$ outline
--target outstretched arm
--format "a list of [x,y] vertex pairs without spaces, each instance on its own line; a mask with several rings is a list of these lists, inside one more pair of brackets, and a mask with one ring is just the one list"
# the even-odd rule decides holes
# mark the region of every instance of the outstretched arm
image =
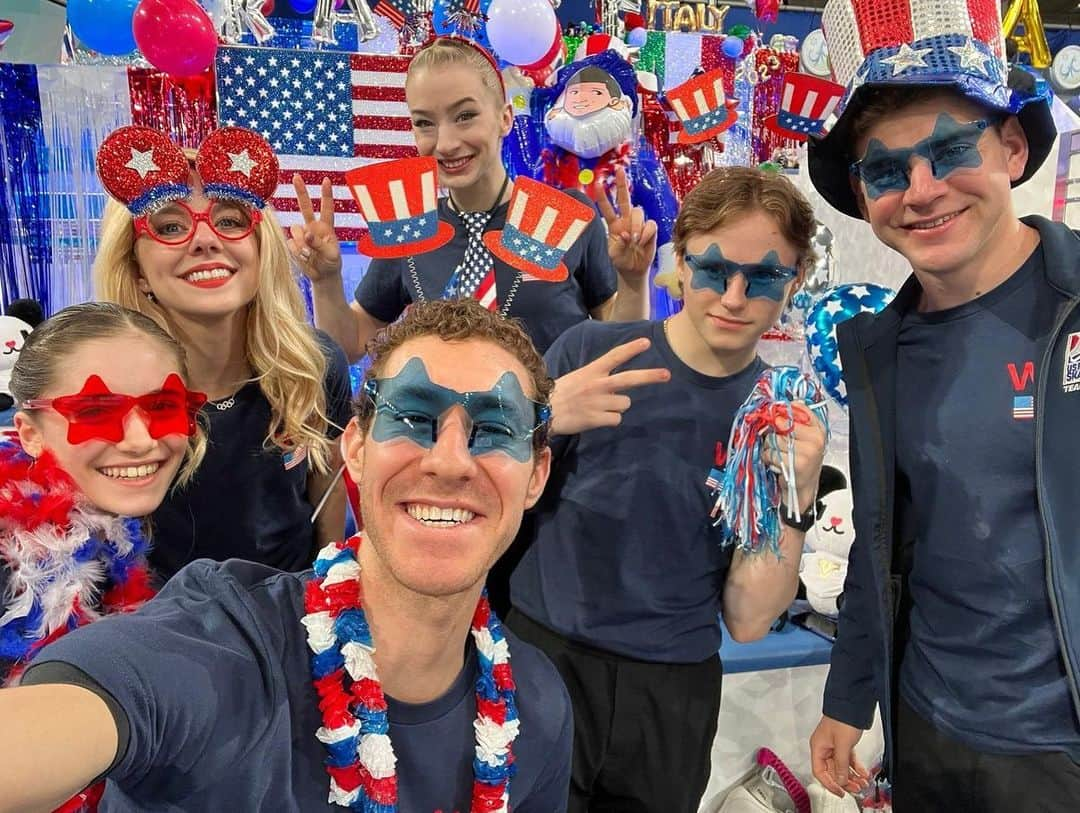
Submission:
[[64,684],[43,684],[0,690],[0,796],[0,813],[19,811],[51,811],[82,790],[110,766],[116,756],[118,733],[115,721],[104,700],[87,688]]

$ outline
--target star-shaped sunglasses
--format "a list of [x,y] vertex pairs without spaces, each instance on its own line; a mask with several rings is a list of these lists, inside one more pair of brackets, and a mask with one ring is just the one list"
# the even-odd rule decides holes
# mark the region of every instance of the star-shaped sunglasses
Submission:
[[98,375],[89,376],[79,393],[47,399],[32,399],[22,403],[19,408],[27,410],[52,409],[64,417],[68,424],[67,439],[69,443],[78,444],[92,440],[102,440],[116,443],[123,440],[125,433],[124,424],[130,411],[138,407],[151,437],[157,440],[172,433],[191,437],[196,432],[196,415],[207,399],[203,393],[188,390],[178,374],[171,372],[160,389],[140,396],[113,393]]

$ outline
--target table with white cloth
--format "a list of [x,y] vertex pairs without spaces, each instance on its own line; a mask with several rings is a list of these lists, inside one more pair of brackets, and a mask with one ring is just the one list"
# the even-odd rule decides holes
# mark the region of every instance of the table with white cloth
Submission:
[[[726,629],[720,652],[724,673],[717,734],[713,744],[710,780],[702,799],[700,813],[714,813],[729,790],[753,770],[758,749],[763,746],[769,747],[805,785],[812,780],[808,740],[821,717],[822,698],[832,644],[828,640],[789,622],[781,630],[771,632],[761,640],[743,644],[732,641]],[[879,719],[876,715],[874,725],[861,739],[856,751],[868,768],[880,760],[884,742]]]

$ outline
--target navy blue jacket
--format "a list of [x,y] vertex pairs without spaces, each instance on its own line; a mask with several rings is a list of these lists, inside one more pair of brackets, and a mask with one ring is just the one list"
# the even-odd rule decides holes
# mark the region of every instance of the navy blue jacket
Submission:
[[[898,336],[903,315],[917,307],[922,289],[912,275],[889,306],[876,317],[865,313],[837,326],[839,348],[849,400],[851,481],[853,489],[855,541],[851,550],[838,631],[824,697],[824,715],[859,728],[870,728],[875,704],[880,704],[888,760],[891,773],[899,661],[906,643],[910,598],[906,586],[914,541],[912,529],[903,526],[903,518],[912,513],[897,509],[908,496],[897,492],[896,463],[896,360]],[[1023,218],[1040,233],[1048,282],[1068,298],[1057,312],[1045,314],[1054,324],[1047,351],[1039,367],[1035,403],[1036,487],[1046,555],[1046,577],[1075,713],[1080,718],[1080,412],[1080,391],[1064,392],[1063,381],[1067,338],[1080,330],[1080,236],[1063,225],[1038,217]]]

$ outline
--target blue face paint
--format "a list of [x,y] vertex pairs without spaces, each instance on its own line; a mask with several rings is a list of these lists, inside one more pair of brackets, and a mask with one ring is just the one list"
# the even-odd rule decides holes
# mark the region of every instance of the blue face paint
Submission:
[[776,251],[770,251],[759,263],[739,264],[725,259],[717,243],[712,243],[704,253],[696,254],[686,253],[684,260],[692,270],[691,287],[695,289],[708,288],[722,295],[726,292],[729,279],[736,274],[742,274],[746,281],[746,298],[765,297],[777,301],[783,301],[786,286],[796,275],[796,269],[782,265]]
[[364,383],[364,392],[376,407],[371,437],[380,442],[402,437],[426,449],[432,448],[437,440],[441,421],[452,407],[459,405],[465,409],[469,451],[474,456],[500,451],[521,462],[527,462],[532,454],[533,434],[545,426],[550,417],[550,407],[527,399],[516,375],[506,371],[490,390],[463,393],[435,384],[430,380],[422,360],[415,357],[408,360],[399,373],[392,378],[370,379]]
[[910,162],[914,156],[928,161],[934,178],[940,181],[959,168],[974,168],[982,165],[982,156],[978,149],[978,142],[990,124],[989,120],[985,119],[960,124],[945,112],[938,116],[932,134],[910,148],[888,149],[877,138],[871,140],[863,158],[851,165],[851,172],[863,181],[868,197],[875,200],[888,193],[907,190],[910,186]]

